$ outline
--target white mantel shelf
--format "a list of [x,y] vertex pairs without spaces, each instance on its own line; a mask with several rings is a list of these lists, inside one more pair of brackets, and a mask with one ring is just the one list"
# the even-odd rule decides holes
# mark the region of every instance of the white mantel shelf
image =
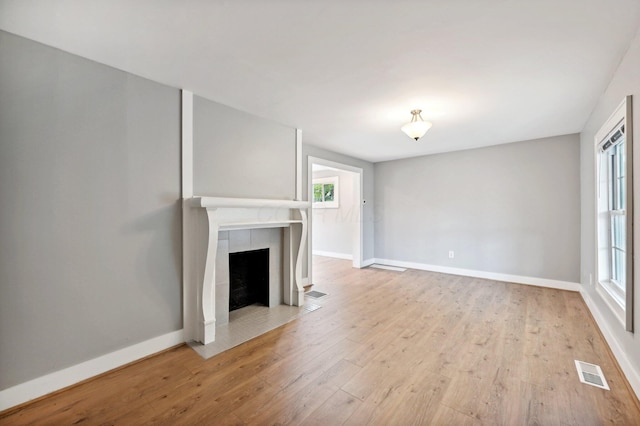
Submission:
[[302,220],[283,220],[279,221],[258,221],[250,222],[252,221],[242,222],[233,222],[223,223],[219,225],[219,231],[238,230],[250,229],[263,228],[268,228],[287,227],[293,224],[302,224]]
[[268,199],[225,198],[223,197],[193,197],[190,201],[193,207],[214,208],[259,208],[264,207],[275,208],[298,209],[305,209],[311,207],[311,203],[307,201],[282,200]]
[[[185,256],[190,259],[188,278],[185,283],[184,308],[185,331],[187,337],[205,344],[215,341],[215,303],[216,261],[218,242],[218,233],[222,231],[280,227],[285,229],[283,271],[287,271],[284,275],[284,302],[289,305],[300,306],[304,303],[304,291],[301,273],[303,256],[307,237],[307,210],[312,204],[307,201],[211,197],[193,197],[184,200],[183,219],[189,236],[190,244],[185,245]],[[301,227],[299,238],[295,238],[290,229],[293,225]]]

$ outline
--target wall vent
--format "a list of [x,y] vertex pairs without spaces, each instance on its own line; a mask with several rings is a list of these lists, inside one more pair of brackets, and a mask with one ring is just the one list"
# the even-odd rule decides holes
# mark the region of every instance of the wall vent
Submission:
[[387,265],[377,264],[373,264],[369,266],[372,268],[374,268],[388,270],[401,272],[405,272],[406,270],[406,268],[399,267]]
[[600,366],[588,363],[581,361],[575,360],[576,367],[581,382],[587,384],[604,389],[610,390],[604,375],[600,367]]

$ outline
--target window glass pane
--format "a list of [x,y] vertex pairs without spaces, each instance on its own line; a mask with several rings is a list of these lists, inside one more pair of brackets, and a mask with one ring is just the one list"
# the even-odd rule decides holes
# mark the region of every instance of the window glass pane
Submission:
[[612,279],[617,281],[618,280],[619,272],[618,268],[619,262],[619,256],[617,250],[613,249],[612,250],[612,270],[611,277]]
[[615,249],[614,248],[612,252],[613,258],[613,264],[612,277],[615,282],[620,288],[624,289],[625,277],[625,252]]
[[621,177],[625,175],[625,157],[624,153],[625,147],[624,140],[623,142],[619,144],[616,148],[616,155],[618,160],[617,164],[618,168],[618,173],[617,171],[618,176],[622,176]]
[[322,202],[323,200],[323,185],[321,184],[314,184],[313,187],[314,197],[313,201],[316,202]]
[[626,215],[612,215],[612,219],[611,223],[612,229],[612,246],[622,250],[626,249],[625,241],[626,235]]
[[624,140],[620,144],[613,146],[609,151],[609,161],[608,180],[610,193],[609,196],[610,210],[619,210],[625,208],[625,203],[624,182],[625,163]]
[[618,236],[617,241],[618,239],[618,244],[615,246],[622,250],[625,250],[627,242],[626,240],[627,234],[627,216],[622,214],[616,217],[616,225],[615,229]]
[[615,147],[615,170],[614,181],[615,199],[616,201],[614,209],[625,209],[624,177],[624,156],[624,141]]
[[623,210],[627,208],[625,193],[627,185],[626,182],[627,180],[623,177],[621,177],[618,182],[618,201],[619,199],[618,205],[618,209],[619,209]]
[[609,210],[616,210],[617,201],[616,198],[617,193],[616,188],[616,157],[612,154],[615,153],[615,148],[612,148],[610,155],[607,156],[609,168],[608,173],[607,181],[609,205]]
[[335,189],[334,188],[334,184],[325,184],[324,187],[324,201],[334,201],[334,193]]

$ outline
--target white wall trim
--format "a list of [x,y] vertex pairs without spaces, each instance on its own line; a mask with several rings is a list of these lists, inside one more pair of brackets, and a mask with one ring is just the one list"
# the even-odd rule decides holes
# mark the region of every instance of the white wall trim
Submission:
[[0,391],[0,411],[10,408],[72,385],[166,349],[184,343],[183,329],[156,337],[84,362]]
[[194,194],[194,176],[193,154],[194,142],[193,144],[194,110],[193,93],[186,90],[181,90],[181,159],[182,163],[181,190],[183,202],[182,209],[182,268],[183,272],[182,276],[183,298],[183,324],[185,341],[193,340],[196,335],[196,331],[191,323],[188,319],[193,317],[192,307],[189,303],[195,296],[191,293],[192,289],[186,284],[192,281],[191,272],[190,268],[185,267],[193,256],[193,244],[191,240],[191,236],[188,231],[192,226],[195,219],[193,210],[187,204]]
[[353,255],[349,254],[333,252],[317,250],[313,250],[313,255],[323,256],[327,257],[336,258],[340,259],[353,260]]
[[190,198],[194,196],[193,163],[193,93],[182,89],[181,94],[181,138],[182,186],[182,194],[183,198]]
[[506,282],[558,289],[579,292],[581,288],[581,284],[575,282],[571,282],[540,278],[481,271],[434,265],[385,259],[375,258],[375,263],[380,264],[436,272],[487,279]]
[[375,262],[375,258],[371,258],[369,259],[363,260],[362,264],[362,268],[364,268],[373,265]]
[[300,129],[296,129],[296,196],[295,200],[302,201],[302,191],[303,187],[302,182],[302,163],[303,159],[302,152],[302,132]]
[[586,291],[582,289],[581,295],[597,324],[625,376],[635,393],[637,398],[640,399],[640,366],[635,365],[629,358],[617,339],[615,334],[611,329],[597,305]]

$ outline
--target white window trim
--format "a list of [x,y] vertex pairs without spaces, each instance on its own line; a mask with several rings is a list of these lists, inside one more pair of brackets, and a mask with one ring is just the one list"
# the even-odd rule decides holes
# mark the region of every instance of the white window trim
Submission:
[[625,320],[625,311],[624,307],[620,304],[619,299],[613,295],[613,291],[609,287],[610,283],[598,281],[596,283],[596,291],[600,296],[613,313],[623,327],[626,325]]
[[[595,230],[596,242],[595,246],[596,264],[596,291],[627,331],[633,331],[633,262],[628,260],[625,273],[627,281],[625,295],[625,300],[621,300],[617,290],[613,288],[616,284],[600,277],[600,260],[599,253],[601,249],[599,239],[600,231],[599,224],[601,212],[598,203],[600,184],[600,146],[623,121],[625,125],[625,144],[628,148],[625,152],[626,159],[628,166],[625,174],[627,183],[626,205],[627,205],[626,213],[632,222],[633,216],[633,180],[631,163],[633,159],[632,151],[633,147],[631,104],[631,96],[627,96],[596,134],[594,147],[596,196],[595,210],[596,216]],[[628,220],[626,228],[625,243],[629,258],[633,260],[633,228]]]
[[312,185],[319,184],[334,184],[334,201],[325,201],[319,202],[313,201],[313,192],[310,197],[312,201],[312,208],[339,208],[339,198],[340,194],[339,189],[339,176],[330,176],[332,177],[317,178],[312,180]]

